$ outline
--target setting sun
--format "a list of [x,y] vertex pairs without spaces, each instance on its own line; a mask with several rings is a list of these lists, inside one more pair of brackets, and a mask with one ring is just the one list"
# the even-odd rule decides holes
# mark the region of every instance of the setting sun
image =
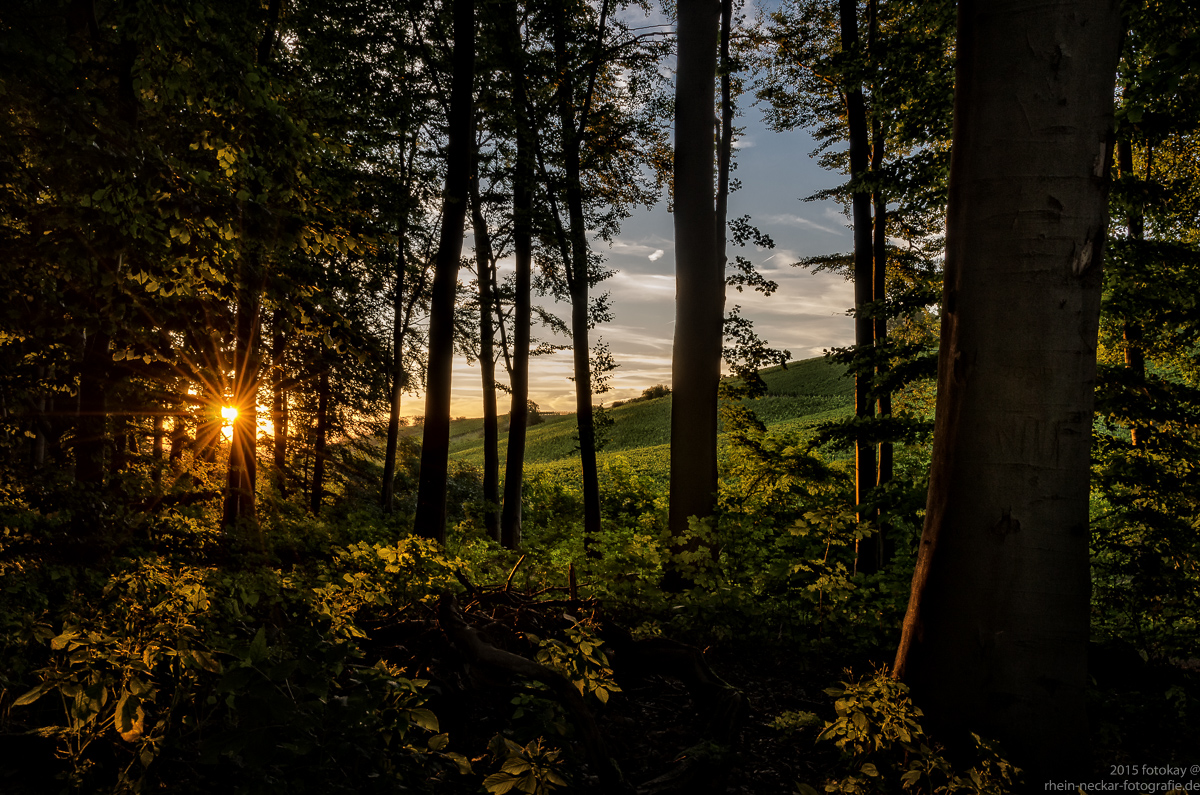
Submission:
[[231,423],[238,417],[238,408],[231,406],[223,406],[221,409],[221,416],[226,423]]

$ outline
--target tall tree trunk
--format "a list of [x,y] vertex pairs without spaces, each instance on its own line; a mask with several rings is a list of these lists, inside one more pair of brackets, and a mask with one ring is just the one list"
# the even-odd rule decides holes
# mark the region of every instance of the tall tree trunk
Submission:
[[170,442],[169,462],[173,467],[177,465],[190,441],[187,431],[186,422],[184,416],[176,415],[173,420]]
[[157,409],[153,418],[152,481],[156,487],[161,484],[162,476],[162,462],[164,455],[164,417],[161,405]]
[[[724,229],[718,227],[714,204],[714,83],[716,76],[718,33],[722,10],[718,4],[681,0],[678,6],[678,48],[675,107],[674,212],[677,297],[672,372],[669,528],[674,554],[695,550],[712,542],[690,537],[688,522],[691,517],[707,518],[712,514],[717,486],[717,389],[720,376],[721,342],[724,301]],[[685,586],[691,578],[672,563],[665,571],[664,587],[675,591]]]
[[[889,368],[888,362],[880,357],[880,353],[886,349],[888,336],[887,323],[888,318],[883,306],[886,297],[887,265],[887,199],[882,187],[877,183],[881,179],[886,147],[885,130],[882,122],[877,113],[872,122],[872,144],[871,169],[877,180],[872,196],[874,213],[872,270],[873,274],[872,299],[876,306],[874,321],[874,342],[877,374],[876,391],[879,417],[891,417],[891,392],[880,387]],[[877,571],[887,562],[892,546],[888,527],[879,516],[875,535],[870,557],[869,571]],[[879,442],[877,484],[881,486],[893,479],[893,442],[884,440]],[[868,0],[868,51],[875,55],[878,47],[878,0]]]
[[[243,521],[256,524],[257,440],[257,402],[262,362],[261,351],[261,325],[262,297],[267,282],[262,251],[252,248],[250,253],[243,252],[239,266],[238,297],[234,358],[235,370],[232,404],[237,412],[231,423],[231,438],[223,512],[223,527],[232,527]],[[260,67],[266,67],[271,60],[283,0],[269,0],[267,25],[256,49],[256,61]],[[262,245],[261,241],[251,241],[252,246]]]
[[402,396],[406,381],[403,362],[404,336],[406,321],[403,298],[405,281],[407,234],[407,217],[400,219],[398,234],[396,271],[393,302],[393,337],[392,341],[393,357],[392,389],[381,495],[381,504],[384,512],[389,514],[394,511],[394,486],[397,456]]
[[289,437],[288,395],[285,388],[287,339],[286,330],[286,313],[281,309],[275,309],[272,315],[272,341],[271,360],[272,364],[271,387],[272,398],[271,417],[273,431],[272,444],[274,475],[276,486],[281,496],[288,493],[288,469],[287,460]]
[[261,309],[260,264],[255,262],[249,273],[242,273],[236,320],[235,369],[232,404],[238,412],[231,423],[231,437],[222,523],[224,527],[234,527],[241,520],[253,523],[255,519],[255,499],[257,464],[257,399],[261,364],[260,345],[261,330],[260,313]]
[[1106,210],[1114,79],[1121,28],[1117,0],[1068,0],[1036,6],[1013,0],[965,0],[959,4],[955,108],[934,448],[924,530],[894,673],[908,680],[930,720],[998,737],[1036,778],[1065,772],[1083,759],[1087,738],[1085,700],[1090,587],[1088,552],[1089,455]]
[[532,225],[535,139],[529,116],[525,83],[525,61],[516,3],[511,3],[508,21],[512,42],[510,68],[513,77],[514,109],[516,116],[516,152],[513,181],[513,237],[515,264],[512,371],[510,375],[511,395],[501,528],[501,543],[505,548],[516,549],[521,545],[523,469],[528,421],[528,380],[531,316]]
[[596,453],[589,334],[589,249],[586,233],[581,172],[581,154],[582,136],[588,122],[592,92],[599,67],[599,52],[606,23],[608,0],[602,6],[597,33],[597,52],[592,64],[587,94],[577,119],[573,108],[574,80],[568,61],[565,7],[554,6],[554,42],[556,65],[559,76],[558,97],[560,132],[562,139],[569,230],[570,256],[564,263],[571,300],[571,331],[577,420],[584,499],[584,546],[589,556],[598,554],[593,545],[601,530],[601,514]]
[[310,496],[310,508],[313,516],[319,516],[324,494],[324,483],[327,454],[327,445],[329,418],[330,380],[328,363],[322,361],[318,381],[318,401],[312,457],[313,463]]
[[414,533],[444,544],[446,539],[446,483],[448,464],[454,309],[472,160],[473,125],[472,98],[474,71],[474,0],[453,0],[454,55],[448,129],[447,168],[440,233],[431,302],[426,400],[420,475]]
[[[874,321],[862,313],[873,297],[873,255],[871,205],[871,193],[856,184],[851,196],[854,249],[854,266],[855,346],[860,355],[867,355],[874,344]],[[846,106],[849,141],[850,174],[852,183],[856,183],[867,173],[870,146],[863,93],[860,83],[856,80],[846,91]],[[859,507],[858,522],[874,521],[874,516],[862,508],[870,490],[876,483],[876,450],[861,430],[855,441],[855,498]],[[857,56],[859,38],[856,0],[838,0],[842,51],[853,57]],[[871,378],[869,373],[860,372],[855,379],[855,414],[860,421],[874,416],[874,405],[870,394]],[[859,542],[856,559],[856,568],[864,566],[870,570],[872,562],[877,560],[871,551],[875,545]]]
[[120,412],[122,408],[118,407],[118,412],[113,418],[113,438],[112,453],[109,459],[109,477],[114,480],[124,471],[127,463],[129,447],[129,422],[127,416]]
[[78,404],[75,438],[75,480],[80,483],[98,486],[104,482],[104,454],[106,435],[107,404],[105,390],[110,357],[109,350],[110,336],[102,331],[86,335],[84,340],[82,361],[80,369]]
[[[874,210],[872,252],[872,297],[875,307],[873,322],[873,341],[876,358],[887,342],[887,318],[883,311],[882,303],[886,296],[886,237],[887,201],[878,184],[872,191],[872,201]],[[863,573],[876,573],[885,563],[886,530],[877,511],[873,517],[876,525],[872,533],[859,542],[856,570]],[[882,125],[879,119],[874,119],[872,125],[871,172],[877,175],[881,172],[885,148]],[[878,445],[878,467],[876,484],[882,485],[891,479],[893,453],[891,441],[881,441]],[[891,411],[890,393],[880,392],[876,387],[879,415],[888,416]],[[886,361],[878,360],[874,371],[882,377],[888,369]],[[874,27],[874,2],[868,5],[872,13],[872,30]]]
[[[1146,376],[1144,352],[1142,347],[1143,335],[1141,326],[1132,318],[1127,317],[1122,321],[1125,365],[1132,375],[1135,388],[1141,391],[1145,391]],[[1140,208],[1131,208],[1126,219],[1130,240],[1134,246],[1138,246],[1144,239],[1144,219]],[[1135,176],[1130,142],[1126,138],[1117,142],[1118,162],[1122,177],[1131,177]],[[1133,425],[1131,429],[1131,442],[1135,447],[1144,442],[1146,431],[1144,427]]]
[[46,379],[46,369],[44,365],[38,365],[36,369],[39,391],[34,406],[36,414],[34,433],[30,454],[31,465],[34,470],[40,470],[44,465],[46,456],[48,424],[47,407],[47,399],[45,393],[40,390]]
[[488,227],[483,215],[477,176],[470,182],[470,194],[480,306],[480,345],[479,358],[482,376],[484,464],[483,492],[485,505],[483,517],[485,532],[499,543],[501,539],[499,507],[499,470],[497,406],[495,374],[492,283],[492,253]]

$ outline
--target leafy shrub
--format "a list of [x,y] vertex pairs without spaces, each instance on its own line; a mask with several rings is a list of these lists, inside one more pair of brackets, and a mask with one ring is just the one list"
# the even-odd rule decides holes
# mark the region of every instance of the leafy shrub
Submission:
[[[831,742],[842,751],[845,776],[825,783],[826,792],[865,793],[902,790],[917,793],[977,793],[981,795],[1005,795],[1018,787],[1020,770],[1002,757],[995,746],[974,734],[975,760],[969,767],[956,767],[946,757],[944,748],[928,737],[918,721],[924,713],[911,702],[907,686],[891,678],[885,670],[854,683],[843,683],[843,687],[826,689],[825,693],[835,699],[836,718],[826,724],[817,738],[817,742]],[[813,787],[801,784],[800,789],[807,794],[816,793]]]

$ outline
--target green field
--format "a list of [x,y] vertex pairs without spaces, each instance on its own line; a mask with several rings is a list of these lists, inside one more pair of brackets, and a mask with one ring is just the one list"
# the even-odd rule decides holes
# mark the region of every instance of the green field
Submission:
[[[771,431],[802,434],[816,424],[846,416],[853,410],[853,381],[844,377],[845,367],[817,357],[762,370],[761,374],[769,389],[765,397],[746,402]],[[663,479],[668,473],[670,429],[670,395],[652,400],[638,399],[608,410],[615,424],[608,430],[609,440],[598,456],[600,466],[620,458],[635,472]],[[528,429],[526,467],[528,472],[561,472],[565,476],[578,471],[575,414],[545,416],[545,421]],[[452,421],[450,454],[453,458],[483,467],[482,418],[471,418]],[[500,457],[502,463],[506,454],[506,416],[500,420]]]

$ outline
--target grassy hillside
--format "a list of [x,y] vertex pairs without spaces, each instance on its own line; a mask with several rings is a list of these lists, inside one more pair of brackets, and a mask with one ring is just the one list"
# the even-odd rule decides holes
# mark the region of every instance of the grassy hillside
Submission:
[[[853,382],[843,376],[845,368],[820,357],[762,370],[761,374],[768,386],[768,395],[748,403],[770,430],[802,433],[814,424],[847,415],[853,408]],[[669,460],[670,414],[670,396],[650,400],[638,399],[608,410],[615,423],[608,431],[609,440],[599,455],[600,466],[619,458],[634,471],[656,477],[665,477]],[[545,422],[528,429],[526,461],[530,470],[578,472],[575,415],[546,416]],[[482,467],[482,419],[474,418],[453,421],[451,425],[451,456]],[[500,453],[502,469],[507,445],[505,436],[506,418],[501,418]]]

